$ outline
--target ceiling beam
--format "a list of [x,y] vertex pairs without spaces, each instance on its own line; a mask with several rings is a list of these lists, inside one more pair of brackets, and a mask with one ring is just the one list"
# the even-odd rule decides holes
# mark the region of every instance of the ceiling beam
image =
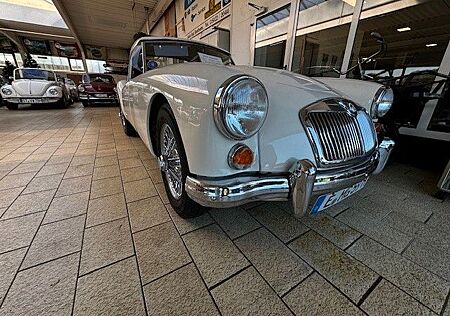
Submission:
[[86,57],[85,53],[84,48],[80,40],[77,32],[62,2],[64,2],[61,0],[53,0],[53,3],[56,8],[63,19],[65,23],[71,32],[76,42],[80,48],[83,63],[85,71],[88,72]]
[[159,20],[163,15],[173,1],[174,0],[160,0],[155,7],[151,14],[147,16],[145,21],[143,25],[141,26],[140,31],[146,29],[150,31],[152,30]]
[[0,34],[1,33],[5,36],[12,42],[17,46],[20,56],[21,54],[22,59],[25,59],[27,51],[26,51],[25,47],[17,35],[8,31],[2,30],[0,30]]
[[14,29],[6,27],[1,27],[0,25],[0,31],[10,32],[15,33],[26,34],[38,36],[42,36],[48,38],[62,38],[67,39],[74,40],[76,39],[72,36],[58,35],[46,33],[29,31],[27,30]]

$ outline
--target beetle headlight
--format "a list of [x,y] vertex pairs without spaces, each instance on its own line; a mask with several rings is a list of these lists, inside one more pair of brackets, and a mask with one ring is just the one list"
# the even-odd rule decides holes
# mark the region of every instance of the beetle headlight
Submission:
[[53,96],[57,96],[59,92],[58,89],[54,88],[50,88],[48,91],[49,94]]
[[79,85],[78,88],[79,92],[84,92],[85,90],[84,86],[83,85]]
[[220,131],[226,136],[232,139],[241,140],[248,138],[252,136],[259,131],[266,117],[268,109],[268,100],[267,93],[263,85],[255,78],[247,76],[233,77],[226,81],[217,91],[214,104],[214,114],[215,122]]
[[8,96],[12,94],[13,93],[12,89],[5,87],[3,88],[1,89],[3,90],[1,90],[3,94]]
[[389,88],[384,87],[380,88],[375,97],[371,107],[371,114],[372,118],[379,118],[384,116],[390,109],[393,103],[394,99],[394,94],[392,89],[390,88]]

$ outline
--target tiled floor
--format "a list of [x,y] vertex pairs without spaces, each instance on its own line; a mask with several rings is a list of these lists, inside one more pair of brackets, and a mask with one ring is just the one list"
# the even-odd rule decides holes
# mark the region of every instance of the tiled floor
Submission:
[[437,176],[405,165],[395,164],[369,182],[362,192],[320,216],[298,220],[291,216],[289,203],[254,204],[227,210],[212,210],[197,218],[189,220],[180,219],[168,205],[156,162],[138,138],[128,138],[123,134],[117,115],[117,108],[83,108],[78,105],[66,110],[0,110],[0,315],[257,315],[261,314],[284,315],[416,315],[450,315],[448,304],[450,284],[450,204],[430,197]]

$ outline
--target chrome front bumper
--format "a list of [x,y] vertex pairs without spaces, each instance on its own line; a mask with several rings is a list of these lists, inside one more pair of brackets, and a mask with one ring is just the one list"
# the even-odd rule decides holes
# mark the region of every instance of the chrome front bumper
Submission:
[[216,208],[226,208],[240,205],[255,201],[281,201],[292,200],[295,215],[299,217],[306,215],[318,197],[324,194],[340,190],[367,179],[369,175],[381,172],[386,164],[394,145],[393,140],[385,139],[380,145],[378,150],[369,161],[363,165],[341,171],[329,173],[318,171],[312,162],[308,160],[299,160],[291,168],[287,176],[244,177],[221,180],[202,180],[187,176],[185,188],[188,195],[191,199],[204,206]]
[[[16,104],[40,104],[55,103],[61,100],[61,97],[13,97],[11,98],[4,98],[3,101],[7,103]],[[24,102],[25,100],[29,100],[33,99],[37,101],[32,103],[28,102]]]

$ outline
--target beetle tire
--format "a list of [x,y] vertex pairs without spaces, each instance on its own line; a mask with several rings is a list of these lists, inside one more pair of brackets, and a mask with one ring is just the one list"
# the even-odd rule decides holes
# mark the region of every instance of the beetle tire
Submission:
[[18,104],[7,104],[6,107],[10,110],[18,110]]
[[161,154],[160,136],[163,125],[167,124],[173,132],[176,143],[177,149],[180,159],[182,179],[182,193],[180,198],[176,199],[171,193],[166,175],[162,170],[161,173],[167,196],[172,207],[181,218],[188,218],[197,217],[205,212],[206,208],[193,201],[186,193],[185,188],[186,177],[188,176],[189,172],[187,160],[184,148],[178,128],[172,115],[168,104],[164,104],[159,110],[157,119],[156,138],[157,156]]

